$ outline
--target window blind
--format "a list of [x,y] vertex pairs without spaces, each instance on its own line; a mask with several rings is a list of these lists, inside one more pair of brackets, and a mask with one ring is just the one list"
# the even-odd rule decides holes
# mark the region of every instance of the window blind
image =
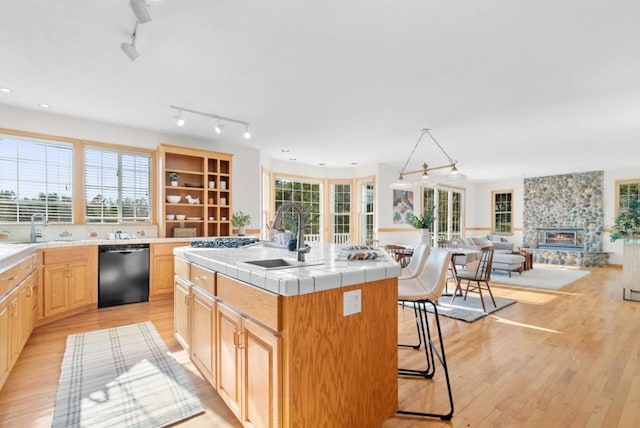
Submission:
[[73,223],[72,211],[73,201],[72,197],[73,181],[73,145],[69,143],[18,136],[0,135],[0,222],[11,223],[29,223],[32,215],[36,213],[47,215],[48,221],[62,223]]

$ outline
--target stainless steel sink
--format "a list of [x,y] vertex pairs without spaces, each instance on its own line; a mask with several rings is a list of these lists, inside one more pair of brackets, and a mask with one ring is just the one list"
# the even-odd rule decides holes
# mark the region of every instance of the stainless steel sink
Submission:
[[299,262],[295,260],[282,259],[281,257],[276,259],[268,259],[248,261],[239,262],[241,263],[248,264],[252,266],[267,270],[281,269],[310,266],[311,265],[321,265],[325,263],[321,261],[313,262]]

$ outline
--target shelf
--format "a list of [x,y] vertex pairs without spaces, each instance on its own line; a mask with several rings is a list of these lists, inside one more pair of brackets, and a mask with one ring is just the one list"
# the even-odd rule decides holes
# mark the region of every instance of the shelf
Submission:
[[[160,144],[158,152],[163,175],[160,190],[162,201],[162,211],[160,215],[160,224],[159,233],[161,237],[173,236],[173,229],[180,225],[196,228],[198,236],[229,236],[232,231],[230,224],[232,208],[232,163],[233,155],[187,147]],[[168,214],[185,214],[190,217],[202,218],[199,220],[165,220]],[[169,186],[169,172],[175,172],[180,175],[178,182],[179,186]],[[182,196],[181,201],[177,203],[168,203],[165,198],[169,195]],[[188,194],[202,202],[198,204],[189,204],[186,198]],[[226,205],[218,205],[221,199],[226,199]],[[210,181],[215,183],[215,188],[208,187]],[[226,189],[220,189],[220,183],[225,183]],[[219,220],[222,216],[229,220]],[[214,216],[217,220],[207,220]]]

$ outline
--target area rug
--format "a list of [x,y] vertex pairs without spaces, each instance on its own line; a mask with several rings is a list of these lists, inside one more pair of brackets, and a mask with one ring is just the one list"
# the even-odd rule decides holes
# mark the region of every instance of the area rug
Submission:
[[[439,315],[471,323],[517,302],[515,300],[499,297],[495,297],[497,307],[494,306],[489,296],[484,296],[485,304],[487,312],[483,312],[480,297],[469,295],[466,300],[461,297],[457,297],[452,304],[451,302],[451,296],[442,296],[439,300],[437,306]],[[432,305],[427,305],[427,312],[433,312]],[[412,306],[408,301],[405,306]]]
[[542,267],[536,266],[532,269],[520,274],[516,272],[509,277],[507,272],[503,271],[495,271],[491,272],[491,276],[490,283],[502,284],[551,290],[557,290],[573,282],[590,274],[591,272],[577,269],[569,269],[557,267]]
[[171,355],[151,322],[145,322],[68,336],[55,403],[52,427],[163,427],[205,411],[192,385],[182,367]]

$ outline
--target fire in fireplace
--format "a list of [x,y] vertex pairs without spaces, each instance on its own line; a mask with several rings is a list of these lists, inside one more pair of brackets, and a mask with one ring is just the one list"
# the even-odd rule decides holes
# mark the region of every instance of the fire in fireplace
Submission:
[[584,229],[560,228],[538,228],[538,248],[567,249],[575,249],[584,250]]

